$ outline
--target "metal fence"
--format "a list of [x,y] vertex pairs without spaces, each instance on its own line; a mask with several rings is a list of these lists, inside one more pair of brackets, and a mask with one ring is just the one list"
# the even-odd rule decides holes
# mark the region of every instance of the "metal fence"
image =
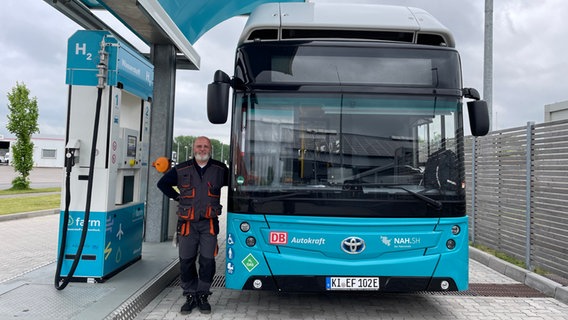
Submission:
[[528,123],[526,127],[521,127],[492,132],[484,137],[466,137],[465,141],[466,179],[470,241],[489,247],[525,262],[527,269],[539,268],[568,279],[568,120],[540,124]]

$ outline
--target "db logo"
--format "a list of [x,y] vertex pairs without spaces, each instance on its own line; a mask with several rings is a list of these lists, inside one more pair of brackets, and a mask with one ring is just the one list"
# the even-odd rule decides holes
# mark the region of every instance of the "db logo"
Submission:
[[288,236],[287,232],[270,232],[270,238],[269,243],[277,245],[278,244],[287,244],[287,240]]

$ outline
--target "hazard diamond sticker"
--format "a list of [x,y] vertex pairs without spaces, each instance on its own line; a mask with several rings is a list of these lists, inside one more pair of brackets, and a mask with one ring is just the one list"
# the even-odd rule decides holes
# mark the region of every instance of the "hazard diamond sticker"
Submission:
[[242,261],[242,262],[246,269],[250,272],[255,268],[258,266],[259,262],[255,259],[253,255],[249,253]]

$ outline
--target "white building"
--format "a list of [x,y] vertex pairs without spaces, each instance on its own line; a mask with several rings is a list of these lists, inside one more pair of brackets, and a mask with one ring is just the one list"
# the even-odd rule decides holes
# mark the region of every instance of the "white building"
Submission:
[[562,101],[564,102],[559,102],[551,104],[545,105],[544,108],[545,112],[544,117],[544,122],[549,122],[568,119],[568,101]]
[[[65,142],[63,137],[59,138],[32,137],[32,141],[34,145],[33,152],[33,159],[34,167],[63,167],[64,163]],[[12,155],[11,145],[17,140],[14,138],[6,138],[2,139],[2,145],[8,147],[2,150],[4,155],[8,151]],[[11,160],[13,160],[13,156],[11,156]]]

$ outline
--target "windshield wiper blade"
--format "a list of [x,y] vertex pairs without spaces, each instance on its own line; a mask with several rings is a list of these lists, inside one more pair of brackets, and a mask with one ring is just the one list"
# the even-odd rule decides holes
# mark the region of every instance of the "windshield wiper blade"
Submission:
[[440,201],[433,199],[417,192],[406,188],[401,186],[370,183],[344,183],[344,190],[353,190],[351,191],[362,190],[361,187],[379,187],[391,189],[398,189],[403,190],[434,207],[437,210],[441,210],[443,205]]
[[305,192],[292,192],[294,193],[283,194],[275,196],[268,197],[260,199],[253,199],[253,202],[256,203],[263,203],[272,201],[279,200],[296,196],[300,195],[304,195],[307,193]]
[[441,210],[443,205],[441,202],[414,191],[401,186],[387,186],[387,188],[392,188],[404,190],[417,198],[431,205],[437,210]]

